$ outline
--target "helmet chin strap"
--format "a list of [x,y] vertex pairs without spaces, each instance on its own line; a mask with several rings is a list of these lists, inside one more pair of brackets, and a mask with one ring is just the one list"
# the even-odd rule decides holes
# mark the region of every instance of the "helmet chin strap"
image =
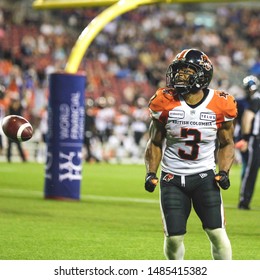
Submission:
[[175,85],[174,87],[176,91],[177,94],[184,95],[190,93],[190,92],[187,88],[187,86],[181,86]]

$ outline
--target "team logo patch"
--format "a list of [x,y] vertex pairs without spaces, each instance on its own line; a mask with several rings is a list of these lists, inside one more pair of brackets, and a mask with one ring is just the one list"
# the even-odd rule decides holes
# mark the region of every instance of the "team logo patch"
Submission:
[[208,174],[206,173],[200,173],[199,175],[202,179],[208,176]]
[[175,111],[170,111],[169,113],[169,117],[175,119],[183,119],[185,116],[185,112],[181,110],[173,110]]
[[212,69],[212,65],[207,55],[206,56],[205,54],[201,56],[201,59],[199,64],[202,65],[202,66],[205,70],[210,71]]
[[223,91],[219,93],[219,96],[224,98],[227,99],[227,97],[229,94]]
[[163,92],[164,94],[173,96],[174,94],[174,90],[170,88],[166,89],[163,89]]
[[212,121],[216,121],[216,114],[209,113],[205,112],[201,112],[200,114],[200,118],[201,120]]
[[196,113],[196,111],[195,110],[191,110],[190,113],[193,117]]
[[168,174],[170,173],[166,174],[163,178],[163,180],[167,182],[171,181],[174,177],[174,175],[172,174]]

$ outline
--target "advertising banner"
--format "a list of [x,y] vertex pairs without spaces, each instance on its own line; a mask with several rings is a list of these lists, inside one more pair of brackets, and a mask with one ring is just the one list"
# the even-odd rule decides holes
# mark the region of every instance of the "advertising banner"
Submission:
[[48,116],[47,156],[45,175],[45,183],[44,188],[45,194],[45,198],[56,199],[72,199],[76,200],[80,199],[80,188],[82,176],[82,151],[84,135],[85,103],[85,95],[86,79],[85,75],[62,73],[54,73],[50,75],[50,91],[49,95]]

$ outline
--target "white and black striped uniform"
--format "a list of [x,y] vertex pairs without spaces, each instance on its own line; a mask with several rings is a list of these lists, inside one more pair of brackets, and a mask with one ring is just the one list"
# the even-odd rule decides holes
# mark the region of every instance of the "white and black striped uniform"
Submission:
[[246,166],[244,174],[242,178],[240,193],[240,197],[239,208],[249,209],[249,205],[252,199],[256,183],[258,172],[260,165],[260,92],[255,92],[254,96],[249,105],[248,109],[255,113],[255,116],[252,124],[250,136],[248,142],[248,150],[246,154]]

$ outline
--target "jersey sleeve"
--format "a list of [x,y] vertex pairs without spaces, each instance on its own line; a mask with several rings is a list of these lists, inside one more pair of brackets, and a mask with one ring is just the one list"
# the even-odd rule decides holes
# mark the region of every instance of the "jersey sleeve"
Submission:
[[235,98],[231,95],[225,92],[219,91],[215,91],[215,93],[214,97],[209,105],[209,108],[216,114],[217,118],[217,123],[219,124],[223,122],[230,121],[234,120],[237,116],[237,104]]
[[168,117],[168,113],[175,105],[174,93],[172,90],[163,88],[159,88],[150,100],[149,104],[149,108],[152,119],[153,118],[163,123],[166,123]]
[[225,102],[225,106],[223,106],[224,110],[223,109],[224,120],[227,121],[232,120],[236,118],[238,113],[237,110],[237,104],[235,99],[232,95],[228,95],[227,97],[227,101]]

